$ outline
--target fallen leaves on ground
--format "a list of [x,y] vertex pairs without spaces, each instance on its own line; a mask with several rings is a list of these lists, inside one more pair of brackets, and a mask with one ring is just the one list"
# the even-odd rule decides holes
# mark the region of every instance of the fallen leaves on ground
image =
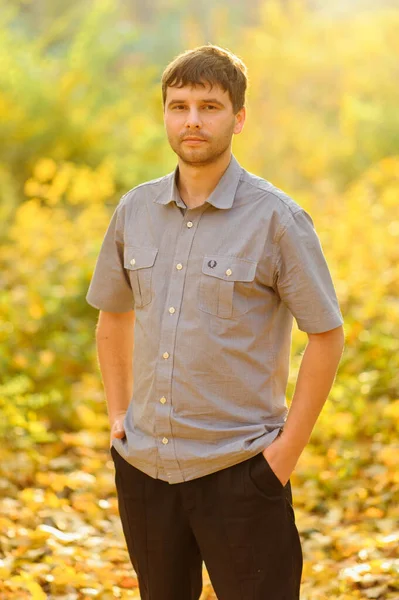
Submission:
[[[76,434],[63,434],[57,443],[38,445],[27,452],[2,448],[0,472],[0,600],[45,600],[55,598],[62,600],[123,599],[139,598],[137,579],[128,556],[118,511],[114,475],[114,465],[107,446],[107,433],[83,431]],[[395,600],[399,599],[399,505],[398,500],[399,474],[396,468],[397,447],[363,444],[345,455],[332,445],[323,457],[307,446],[291,479],[296,520],[302,543],[304,563],[300,600],[354,600],[358,599]],[[215,599],[209,577],[204,566],[204,588],[201,600]],[[350,477],[344,470],[350,468]]]

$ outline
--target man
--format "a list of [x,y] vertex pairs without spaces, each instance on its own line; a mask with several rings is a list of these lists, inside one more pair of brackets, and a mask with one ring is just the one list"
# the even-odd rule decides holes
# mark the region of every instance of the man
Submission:
[[[293,600],[299,598],[303,556],[292,504],[290,476],[310,436],[334,380],[344,344],[343,321],[330,275],[311,217],[296,202],[267,181],[244,170],[231,153],[232,135],[241,133],[245,120],[246,66],[231,52],[210,44],[182,53],[167,66],[162,77],[164,122],[170,146],[179,159],[174,172],[137,186],[122,197],[107,230],[87,297],[89,303],[100,310],[96,338],[111,427],[111,453],[114,461],[119,510],[124,534],[143,600],[199,600],[202,587],[202,560],[206,566],[219,600]],[[308,339],[288,416],[285,396],[288,374],[293,316]]]

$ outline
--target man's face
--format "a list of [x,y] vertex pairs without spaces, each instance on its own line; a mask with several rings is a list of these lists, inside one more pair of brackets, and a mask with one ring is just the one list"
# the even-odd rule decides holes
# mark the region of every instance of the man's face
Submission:
[[[192,165],[206,165],[214,162],[227,150],[231,148],[232,135],[241,132],[245,119],[245,108],[242,108],[235,116],[228,92],[222,89],[218,84],[211,87],[206,81],[204,86],[167,87],[164,114],[164,123],[170,146],[183,162]],[[193,140],[188,138],[196,138],[200,141]]]

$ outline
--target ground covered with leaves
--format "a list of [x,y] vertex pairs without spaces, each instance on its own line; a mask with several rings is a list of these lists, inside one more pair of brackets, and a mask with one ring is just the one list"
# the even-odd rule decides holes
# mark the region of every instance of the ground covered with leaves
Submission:
[[[122,531],[117,504],[113,462],[107,447],[107,433],[82,431],[62,434],[59,442],[39,445],[26,451],[2,450],[0,473],[0,600],[44,600],[55,598],[60,600],[119,599],[139,598],[136,576],[130,563]],[[324,454],[316,453],[310,444],[306,447],[291,479],[297,523],[302,542],[304,561],[301,599],[306,600],[354,600],[358,599],[395,600],[399,599],[399,510],[398,506],[399,478],[397,467],[398,446],[373,442],[348,446],[331,443]],[[204,588],[201,600],[216,599],[204,565]]]

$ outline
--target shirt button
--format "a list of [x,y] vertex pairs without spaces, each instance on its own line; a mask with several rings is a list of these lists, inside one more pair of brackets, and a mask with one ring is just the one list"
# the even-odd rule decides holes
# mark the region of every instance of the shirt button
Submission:
[[232,270],[231,269],[227,269],[225,273],[228,277],[229,276],[232,274]]
[[135,265],[136,262],[134,258],[130,260],[130,264],[133,265]]
[[164,444],[167,444],[169,440],[165,437],[162,439],[162,443]]
[[179,262],[176,266],[176,269],[181,270],[183,267],[184,266],[180,263]]
[[161,403],[164,404],[166,403],[166,399],[165,397],[161,397],[160,400]]
[[170,307],[169,309],[169,313],[173,314],[174,312],[175,314],[175,309],[174,307]]
[[190,221],[187,222],[187,227],[190,228],[193,226],[193,223]]
[[169,354],[168,352],[164,352],[162,356],[163,356],[164,360],[165,359],[169,358]]

